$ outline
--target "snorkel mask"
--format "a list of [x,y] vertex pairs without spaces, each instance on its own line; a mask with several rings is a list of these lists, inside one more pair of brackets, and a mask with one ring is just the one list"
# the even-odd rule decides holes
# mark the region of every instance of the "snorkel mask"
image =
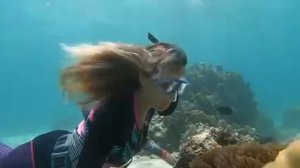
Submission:
[[183,94],[186,87],[189,84],[187,80],[183,78],[175,79],[167,79],[156,77],[158,78],[154,79],[155,83],[164,91],[168,94],[174,94],[174,98],[175,97],[173,101],[176,101],[177,95],[181,95]]
[[[174,95],[174,99],[173,102],[176,102],[177,100],[177,96],[183,94],[186,87],[189,83],[188,82],[185,78],[180,78],[170,79],[162,78],[158,72],[153,78],[153,79],[158,86],[168,94],[172,94]],[[148,39],[154,44],[159,44],[160,42],[159,40],[150,33],[148,33]],[[167,50],[178,54],[182,51],[180,51],[179,52],[177,48],[171,48]]]

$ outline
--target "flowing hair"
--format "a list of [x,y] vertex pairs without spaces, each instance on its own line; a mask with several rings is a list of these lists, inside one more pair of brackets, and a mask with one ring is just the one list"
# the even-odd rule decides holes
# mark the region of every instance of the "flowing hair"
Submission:
[[[108,97],[124,93],[124,91],[133,91],[138,89],[142,86],[139,81],[139,75],[143,75],[149,77],[156,72],[157,65],[167,59],[169,55],[173,55],[165,51],[172,46],[168,46],[159,44],[144,47],[123,43],[104,42],[95,45],[89,44],[82,44],[70,47],[70,46],[63,45],[63,49],[72,56],[74,57],[77,62],[63,69],[61,74],[60,83],[65,93],[67,93],[68,97],[80,104],[87,104]],[[186,63],[186,55],[180,57],[177,54],[174,60],[178,62],[178,59],[184,66]]]
[[[151,64],[147,61],[151,56],[144,48],[128,44],[122,43],[104,42],[96,45],[84,44],[70,47],[70,46],[63,45],[63,49],[67,51],[72,56],[78,61],[76,63],[63,69],[61,74],[60,83],[65,93],[67,93],[69,97],[74,100],[78,98],[80,100],[76,103],[85,104],[99,100],[105,97],[120,94],[125,91],[140,89],[141,86],[139,80],[140,73],[146,76],[151,76]],[[84,96],[79,98],[78,96]]]

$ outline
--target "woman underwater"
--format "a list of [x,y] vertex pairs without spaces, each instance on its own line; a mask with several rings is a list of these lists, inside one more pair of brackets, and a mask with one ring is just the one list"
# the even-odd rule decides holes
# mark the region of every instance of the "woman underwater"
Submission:
[[[0,161],[0,168],[92,168],[127,167],[131,162],[132,157],[143,149],[151,152],[161,157],[173,166],[176,162],[175,158],[165,150],[161,148],[152,141],[147,139],[148,127],[152,117],[156,111],[161,115],[170,115],[176,108],[178,101],[178,96],[183,93],[184,88],[187,83],[184,79],[185,69],[187,62],[187,57],[183,50],[172,44],[160,42],[153,36],[149,34],[149,39],[155,44],[145,47],[121,43],[105,43],[97,45],[82,45],[71,47],[65,49],[79,61],[63,70],[61,78],[61,84],[65,92],[72,98],[78,93],[82,93],[87,96],[75,102],[82,106],[96,102],[92,108],[84,111],[85,118],[73,132],[61,130],[56,130],[38,136],[31,141],[19,146],[11,151],[2,154]],[[1,157],[1,145],[7,151],[8,147],[0,144],[0,159]]]

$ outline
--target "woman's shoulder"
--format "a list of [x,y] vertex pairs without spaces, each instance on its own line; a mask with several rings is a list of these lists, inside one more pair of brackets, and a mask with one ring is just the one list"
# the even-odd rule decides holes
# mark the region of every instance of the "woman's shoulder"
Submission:
[[122,122],[122,120],[131,120],[134,116],[133,109],[134,111],[133,104],[133,95],[134,94],[126,92],[128,93],[121,94],[117,96],[112,97],[108,99],[100,101],[97,105],[89,109],[88,115],[87,119],[90,121],[98,121],[96,120],[103,122]]
[[[117,110],[118,114],[120,112],[129,112],[133,110],[133,94],[130,92],[126,92],[124,93],[119,95],[113,96],[102,101],[101,101],[96,105],[95,105],[93,109],[97,111],[105,111],[109,110],[110,111]],[[120,110],[122,111],[119,111]]]

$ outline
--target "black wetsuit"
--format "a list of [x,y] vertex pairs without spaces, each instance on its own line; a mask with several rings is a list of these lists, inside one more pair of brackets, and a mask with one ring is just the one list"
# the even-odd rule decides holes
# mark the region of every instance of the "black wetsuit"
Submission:
[[[70,133],[73,134],[75,146],[75,152],[79,152],[79,153],[76,159],[76,168],[101,168],[105,162],[113,163],[118,166],[122,165],[132,158],[135,154],[141,150],[145,144],[150,144],[150,148],[158,148],[152,143],[148,143],[147,136],[149,123],[154,113],[154,110],[150,110],[147,117],[147,121],[142,130],[136,129],[136,123],[133,104],[134,104],[134,96],[133,92],[128,92],[116,97],[115,97],[97,107],[91,117],[86,119],[84,123],[86,133],[84,134],[84,138],[75,131]],[[71,134],[67,131],[57,130],[39,136],[28,142],[16,148],[0,161],[0,168],[51,168],[51,155],[55,143],[59,137],[65,134]],[[173,112],[177,105],[177,101],[170,105],[166,112],[172,110]],[[158,153],[160,150],[156,150]]]

